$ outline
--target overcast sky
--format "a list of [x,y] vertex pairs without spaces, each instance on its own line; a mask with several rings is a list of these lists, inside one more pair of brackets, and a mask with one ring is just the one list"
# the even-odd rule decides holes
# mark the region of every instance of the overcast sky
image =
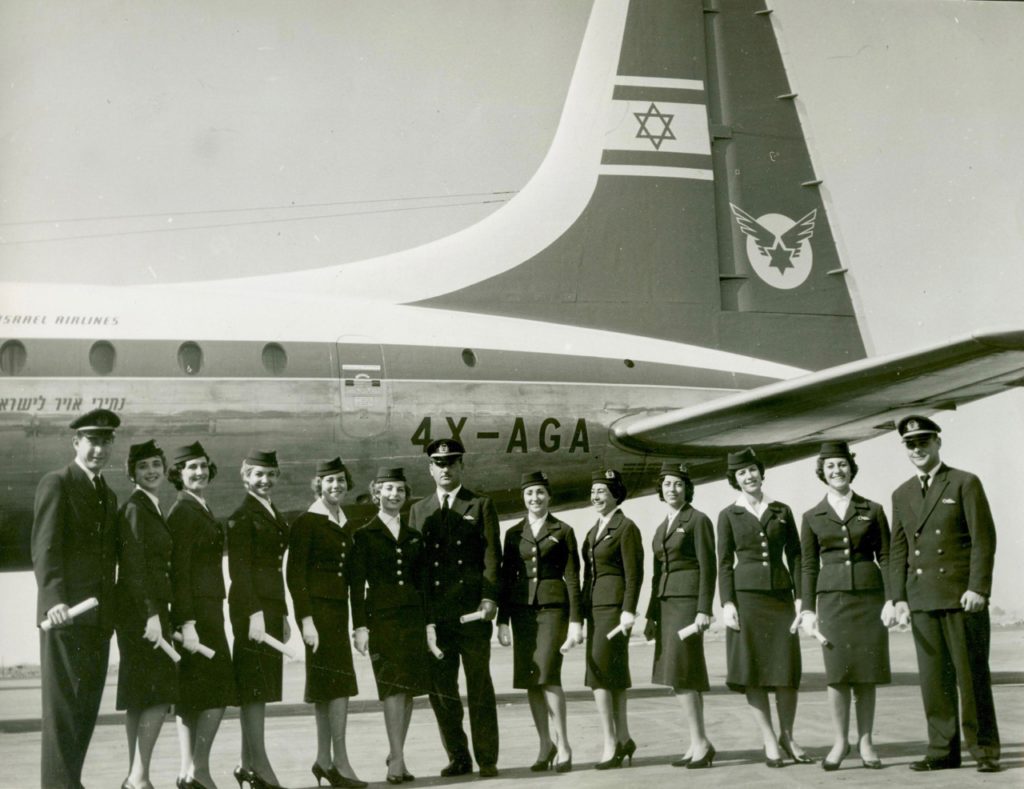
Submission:
[[[0,10],[0,307],[3,281],[167,282],[338,264],[422,243],[482,219],[528,181],[551,142],[589,12],[587,0],[362,2],[102,3],[5,1]],[[873,354],[908,350],[991,326],[1024,325],[1019,304],[1024,288],[1024,103],[1019,100],[1024,77],[1024,4],[910,0],[771,0],[787,68],[804,119],[814,161]],[[1020,610],[1024,544],[1014,492],[1024,465],[1015,449],[1024,444],[1024,396],[1014,391],[943,416],[944,460],[982,475],[1000,527],[993,605]],[[34,608],[34,584],[29,573],[0,574],[0,659],[36,661],[35,637],[24,613]],[[858,445],[859,491],[888,505],[890,490],[911,471],[892,436]],[[769,492],[801,511],[822,497],[810,461],[768,473]],[[733,496],[721,482],[698,490],[697,506],[714,514]],[[627,511],[642,521],[656,517],[649,502],[627,502]],[[592,519],[583,511],[567,518],[581,529]]]

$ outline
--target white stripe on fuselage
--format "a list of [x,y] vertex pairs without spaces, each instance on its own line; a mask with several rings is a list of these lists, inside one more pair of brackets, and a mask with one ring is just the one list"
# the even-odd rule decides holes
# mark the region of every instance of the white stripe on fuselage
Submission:
[[704,81],[695,79],[662,78],[645,76],[634,76],[618,75],[615,79],[615,85],[643,87],[693,90],[704,91]]
[[[484,349],[619,359],[698,368],[788,380],[806,370],[715,349],[622,333],[522,319],[357,300],[307,296],[259,294],[204,285],[157,288],[144,287],[98,287],[13,284],[4,287],[2,314],[41,317],[41,322],[4,326],[5,335],[21,339],[44,338],[127,340],[334,342],[343,337],[366,337],[366,341],[379,344]],[[102,325],[56,323],[59,316],[85,316],[108,320]],[[392,279],[384,275],[378,279],[379,290],[387,292]]]

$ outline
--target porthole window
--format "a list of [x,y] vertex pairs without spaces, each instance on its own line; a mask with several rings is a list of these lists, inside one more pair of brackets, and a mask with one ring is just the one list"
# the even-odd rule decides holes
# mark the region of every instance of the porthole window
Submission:
[[477,358],[475,353],[472,349],[466,348],[461,352],[462,361],[466,366],[471,368],[476,366],[477,362]]
[[108,375],[113,371],[116,358],[116,353],[112,344],[106,341],[98,341],[91,346],[89,354],[89,362],[92,370],[99,375]]
[[0,347],[0,369],[4,374],[11,375],[18,375],[24,367],[27,357],[27,353],[24,345],[19,340],[9,340]]
[[262,363],[266,371],[274,375],[280,375],[284,373],[287,365],[287,356],[285,350],[278,343],[267,343],[262,350]]
[[181,370],[188,375],[197,375],[202,368],[203,360],[203,355],[202,350],[199,345],[193,342],[186,342],[179,347],[178,354],[178,363]]
[[623,361],[625,366],[629,369],[633,369],[635,367],[635,363],[633,360],[629,359],[624,359]]

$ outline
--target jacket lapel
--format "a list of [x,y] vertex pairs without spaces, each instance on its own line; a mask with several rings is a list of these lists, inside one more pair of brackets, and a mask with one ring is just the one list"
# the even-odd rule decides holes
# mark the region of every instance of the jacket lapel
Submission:
[[920,510],[919,527],[923,525],[940,499],[944,490],[948,484],[948,468],[944,465],[940,465],[934,476],[929,486],[926,494],[920,506]]

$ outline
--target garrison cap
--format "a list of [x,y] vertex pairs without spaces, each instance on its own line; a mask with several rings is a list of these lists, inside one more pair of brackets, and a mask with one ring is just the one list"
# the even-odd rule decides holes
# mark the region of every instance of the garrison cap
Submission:
[[209,459],[209,455],[200,442],[196,441],[189,445],[179,447],[172,451],[172,465],[183,464],[190,460],[204,457]]
[[756,465],[761,462],[757,457],[753,449],[748,447],[738,452],[729,453],[727,457],[727,467],[729,471],[735,471],[752,465]]
[[335,457],[333,459],[319,462],[316,469],[315,473],[317,477],[322,477],[337,474],[347,474],[347,469],[340,457]]
[[404,468],[400,467],[379,467],[376,474],[374,481],[379,483],[391,481],[407,482],[404,472]]
[[544,487],[550,491],[550,483],[546,474],[542,471],[536,471],[525,473],[521,475],[521,489],[524,490],[529,487],[540,485]]
[[658,474],[658,479],[661,480],[669,476],[674,476],[684,480],[690,480],[687,466],[683,463],[675,461],[663,461]]
[[69,424],[70,429],[80,432],[112,432],[120,426],[121,420],[113,411],[100,408],[88,412],[78,417]]
[[261,450],[251,449],[245,458],[245,462],[251,465],[277,469],[279,466],[275,450]]
[[602,484],[608,487],[609,491],[619,504],[626,498],[628,492],[621,475],[617,470],[611,469],[599,469],[592,472],[591,477],[591,485]]
[[937,434],[942,431],[938,424],[926,416],[911,415],[904,418],[898,423],[897,428],[901,439],[922,435],[933,434]]
[[850,450],[847,442],[843,441],[831,441],[827,442],[823,442],[819,450],[818,457],[822,459],[835,458],[841,458],[852,459],[854,456]]
[[130,472],[136,463],[141,460],[153,457],[163,456],[163,452],[152,439],[142,443],[132,444],[129,448],[127,466]]
[[430,458],[458,457],[465,454],[465,448],[459,441],[453,438],[439,439],[432,442],[426,447],[426,453]]

